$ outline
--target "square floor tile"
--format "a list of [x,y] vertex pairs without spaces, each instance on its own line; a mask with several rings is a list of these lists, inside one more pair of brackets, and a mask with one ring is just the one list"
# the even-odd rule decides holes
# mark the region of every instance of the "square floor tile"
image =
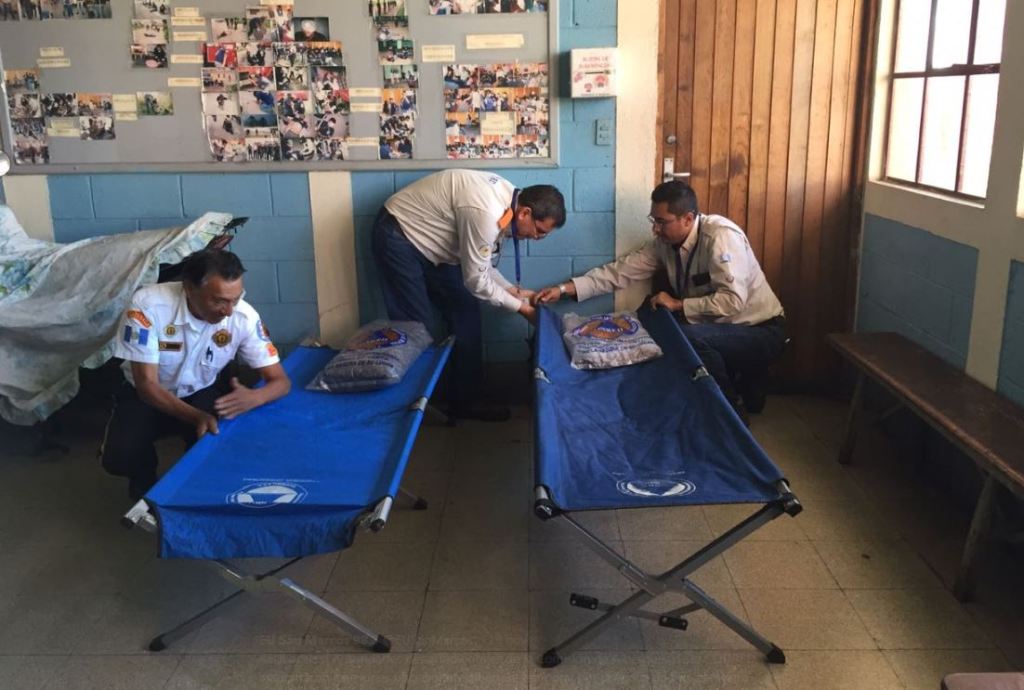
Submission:
[[528,687],[529,663],[527,653],[483,652],[463,652],[459,653],[422,653],[414,654],[407,686],[408,690],[432,689],[445,690],[464,688],[468,690],[483,688],[498,690],[520,690]]
[[528,546],[526,542],[466,541],[440,542],[429,580],[429,590],[517,590],[526,588],[528,565]]
[[760,653],[751,648],[747,651],[728,652],[718,651],[647,652],[647,660],[653,688],[659,690],[774,690],[776,686],[769,667]]
[[354,688],[361,690],[404,688],[408,678],[413,655],[409,653],[401,654],[393,651],[387,654],[374,654],[298,655],[285,686],[297,690],[342,690]]
[[837,583],[810,542],[776,541],[738,543],[722,555],[737,588],[803,589],[824,588],[837,588]]
[[10,656],[0,655],[0,687],[24,690],[36,690],[44,687],[67,663],[67,656]]
[[436,543],[398,542],[375,542],[372,535],[363,535],[362,541],[358,536],[354,546],[342,552],[328,583],[326,591],[395,591],[404,590],[423,591],[426,587],[437,547]]
[[1003,655],[997,650],[885,650],[884,654],[900,679],[908,690],[932,690],[939,687],[944,676],[951,673],[996,672],[1013,670]]
[[[619,574],[615,567],[604,561],[582,543],[576,541],[570,542],[530,542],[529,547],[530,560],[529,567],[529,586],[531,590],[566,590],[586,593],[591,589],[613,589],[622,587],[627,581]],[[612,541],[606,544],[618,553],[623,554],[623,543]]]
[[189,655],[184,657],[165,686],[165,690],[196,690],[200,688],[214,688],[226,690],[247,690],[258,687],[265,688],[286,687],[297,659],[295,654],[231,654],[227,655]]
[[881,649],[973,649],[992,648],[993,644],[975,623],[961,604],[948,591],[936,589],[917,590],[849,590],[846,595]]
[[842,589],[888,589],[941,588],[942,583],[917,554],[913,552],[908,543],[901,541],[828,541],[812,543],[815,548]]
[[640,508],[616,511],[622,539],[628,541],[710,541],[712,534],[702,508],[698,505],[684,507],[652,508]]
[[83,690],[136,690],[140,688],[164,687],[175,672],[181,661],[180,657],[156,655],[134,656],[102,655],[104,656],[74,656],[66,658],[44,687],[49,688],[73,688]]
[[771,671],[780,690],[818,690],[825,687],[831,690],[862,690],[866,688],[881,690],[897,690],[904,687],[881,651],[814,651],[794,650],[787,652],[786,664],[771,665]]
[[526,651],[528,646],[529,596],[524,588],[519,590],[430,591],[427,596],[416,645],[416,652],[461,651]]
[[642,652],[611,651],[579,651],[568,656],[558,666],[551,668],[544,668],[535,663],[530,667],[530,687],[542,690],[591,690],[615,689],[630,690],[651,687],[647,664],[646,655]]
[[220,615],[203,625],[188,646],[188,653],[243,653],[276,654],[302,651],[303,638],[314,615],[311,610],[286,594],[272,593],[260,593],[256,595],[244,594]]
[[875,642],[842,591],[831,589],[796,590],[747,589],[738,591],[753,627],[761,634],[788,653],[791,650],[877,650]]

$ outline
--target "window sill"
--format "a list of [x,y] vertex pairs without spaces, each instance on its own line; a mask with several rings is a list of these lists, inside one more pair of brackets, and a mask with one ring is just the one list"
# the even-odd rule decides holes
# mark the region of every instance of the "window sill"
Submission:
[[894,193],[910,195],[917,197],[958,205],[964,208],[982,210],[986,208],[984,200],[972,199],[950,194],[944,194],[938,191],[899,183],[887,180],[869,180],[867,184],[868,188],[874,188],[888,194]]

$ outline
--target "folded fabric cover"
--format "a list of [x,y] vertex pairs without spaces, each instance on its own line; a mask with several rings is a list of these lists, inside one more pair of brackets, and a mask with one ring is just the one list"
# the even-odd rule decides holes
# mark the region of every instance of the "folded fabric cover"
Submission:
[[431,343],[432,339],[425,327],[420,322],[376,320],[360,328],[348,341],[342,349],[309,384],[309,389],[332,392],[349,392],[373,390],[396,384],[401,380],[409,367]]

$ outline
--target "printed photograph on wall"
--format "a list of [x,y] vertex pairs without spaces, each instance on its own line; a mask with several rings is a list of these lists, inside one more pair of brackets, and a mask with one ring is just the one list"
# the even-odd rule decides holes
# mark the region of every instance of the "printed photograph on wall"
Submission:
[[326,17],[294,17],[292,20],[292,28],[295,42],[325,42],[329,41],[329,19]]
[[143,91],[136,94],[138,110],[139,116],[169,116],[174,114],[172,93],[164,91]]
[[381,93],[382,105],[380,118],[379,159],[403,159],[412,158],[417,116],[416,93],[413,89],[383,89]]
[[46,132],[44,120],[36,118],[28,119],[13,119],[11,122],[14,135],[15,151],[15,162],[19,164],[44,164],[49,162],[48,138]]

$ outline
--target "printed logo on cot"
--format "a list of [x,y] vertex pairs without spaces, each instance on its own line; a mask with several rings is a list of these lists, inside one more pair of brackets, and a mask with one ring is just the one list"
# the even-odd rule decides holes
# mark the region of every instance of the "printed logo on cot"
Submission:
[[614,340],[621,337],[635,334],[639,329],[639,323],[635,320],[624,315],[600,314],[589,318],[572,331],[573,336],[592,338],[602,340]]
[[639,479],[625,480],[617,482],[616,487],[619,492],[626,495],[647,498],[663,498],[683,496],[693,493],[696,489],[695,485],[687,480],[654,478],[650,479]]
[[243,506],[249,508],[263,508],[301,503],[306,497],[308,493],[306,489],[298,484],[283,482],[261,482],[248,485],[226,496],[226,503]]
[[403,332],[390,327],[380,328],[367,334],[360,340],[354,342],[349,345],[347,349],[354,350],[365,350],[382,349],[401,345],[406,343],[408,339],[407,335]]

